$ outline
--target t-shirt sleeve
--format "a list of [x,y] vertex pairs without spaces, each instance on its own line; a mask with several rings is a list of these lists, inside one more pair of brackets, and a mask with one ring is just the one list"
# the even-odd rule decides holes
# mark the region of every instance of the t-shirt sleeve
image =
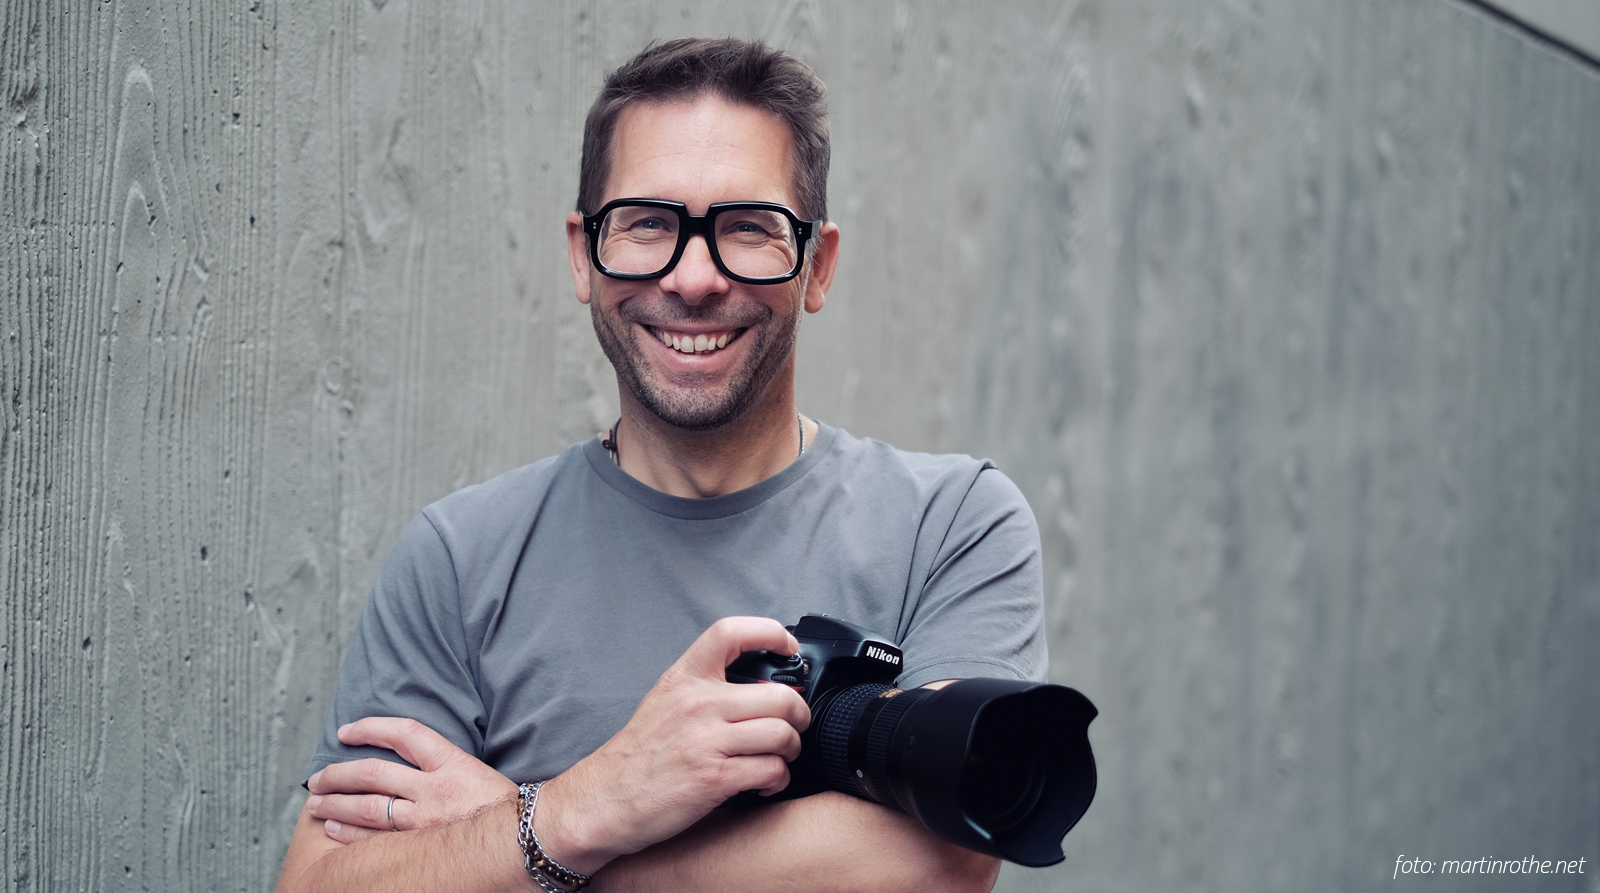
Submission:
[[986,463],[963,493],[952,494],[960,500],[947,526],[927,567],[926,579],[901,645],[908,663],[898,683],[908,688],[947,678],[993,677],[1043,681],[1048,667],[1044,626],[1040,537],[1033,514],[1019,489],[1001,471]]
[[374,757],[404,764],[402,757],[385,748],[344,746],[338,739],[337,730],[344,724],[370,716],[394,716],[416,719],[469,753],[482,754],[485,711],[473,676],[461,615],[457,577],[448,547],[425,514],[410,522],[393,548],[368,599],[344,659],[318,746],[305,777],[332,763]]

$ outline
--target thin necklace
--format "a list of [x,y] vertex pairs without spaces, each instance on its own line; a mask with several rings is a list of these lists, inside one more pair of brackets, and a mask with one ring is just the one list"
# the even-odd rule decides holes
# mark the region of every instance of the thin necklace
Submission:
[[[607,435],[602,441],[602,447],[609,452],[614,463],[620,467],[619,439],[618,434],[620,427],[620,416],[616,423],[608,430]],[[797,408],[796,415],[799,438],[799,448],[797,459],[803,455],[806,449],[805,433],[802,418]]]

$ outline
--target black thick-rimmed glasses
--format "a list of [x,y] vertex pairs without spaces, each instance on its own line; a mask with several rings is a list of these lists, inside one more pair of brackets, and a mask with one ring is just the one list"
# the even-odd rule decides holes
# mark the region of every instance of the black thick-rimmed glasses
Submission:
[[730,202],[711,204],[703,216],[691,215],[683,203],[658,199],[626,198],[607,203],[596,214],[583,216],[592,261],[605,276],[626,280],[645,280],[663,277],[677,265],[692,235],[704,236],[714,265],[729,278],[745,284],[778,284],[796,277],[804,261],[806,244],[824,221],[801,221],[789,208],[769,202]]

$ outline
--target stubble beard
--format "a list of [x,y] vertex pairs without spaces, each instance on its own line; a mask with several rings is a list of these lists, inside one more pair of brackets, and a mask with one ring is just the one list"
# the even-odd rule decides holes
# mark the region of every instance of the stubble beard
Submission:
[[[710,386],[669,388],[657,377],[634,335],[636,320],[629,318],[631,305],[624,302],[613,320],[600,311],[601,300],[590,301],[592,323],[603,351],[616,371],[619,382],[643,407],[669,425],[689,431],[706,431],[723,427],[739,419],[765,395],[794,352],[799,326],[799,311],[782,318],[766,307],[763,319],[728,320],[730,328],[744,328],[738,340],[755,339],[755,343],[746,346],[746,357],[724,386],[714,389]],[[670,326],[671,322],[719,320],[716,308],[704,313],[677,303],[676,319],[668,321],[656,318],[655,323]]]

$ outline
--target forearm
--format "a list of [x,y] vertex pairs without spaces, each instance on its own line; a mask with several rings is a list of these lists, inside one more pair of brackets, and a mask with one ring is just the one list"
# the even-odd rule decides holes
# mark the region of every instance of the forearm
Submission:
[[613,860],[596,876],[594,889],[600,892],[676,890],[719,891],[761,890],[765,893],[788,891],[990,891],[998,875],[999,861],[938,840],[909,817],[863,800],[831,792],[707,818],[676,837],[632,855]]
[[310,893],[314,891],[400,891],[404,890],[525,891],[536,890],[524,870],[516,836],[515,801],[497,803],[478,814],[458,822],[427,829],[383,834],[345,846],[327,838],[322,823],[302,809],[277,888],[277,893]]

